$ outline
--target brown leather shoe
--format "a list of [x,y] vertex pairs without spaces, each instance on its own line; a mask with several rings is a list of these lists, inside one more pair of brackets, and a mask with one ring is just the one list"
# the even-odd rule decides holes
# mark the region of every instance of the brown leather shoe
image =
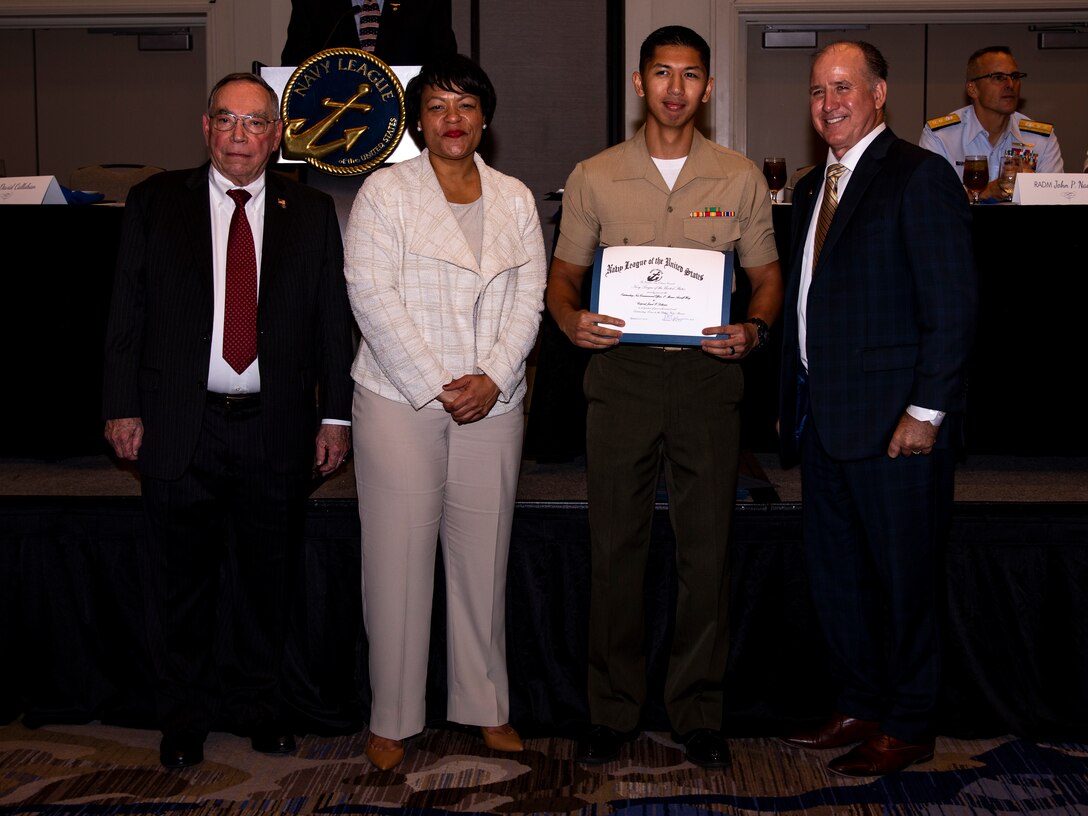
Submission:
[[368,738],[365,751],[367,758],[377,768],[384,771],[393,769],[403,760],[405,751],[403,740],[394,740],[371,733]]
[[934,740],[920,743],[909,743],[885,734],[878,734],[867,739],[846,754],[831,761],[828,766],[829,771],[843,776],[854,777],[881,776],[899,771],[911,765],[927,761],[934,757]]
[[524,748],[522,741],[515,729],[509,723],[497,726],[481,726],[480,731],[485,744],[490,750],[505,752],[521,752]]
[[803,730],[780,738],[782,742],[792,746],[810,749],[820,749],[839,748],[859,742],[879,733],[879,722],[853,718],[837,712],[816,729]]

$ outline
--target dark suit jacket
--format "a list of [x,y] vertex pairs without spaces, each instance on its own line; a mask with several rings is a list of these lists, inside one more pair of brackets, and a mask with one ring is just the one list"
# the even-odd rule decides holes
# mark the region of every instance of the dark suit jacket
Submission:
[[[385,0],[380,17],[375,54],[389,65],[419,65],[438,55],[455,53],[457,48],[451,24],[451,0]],[[357,24],[352,10],[352,0],[293,0],[286,42],[281,55],[281,65],[296,66],[315,53],[327,48],[344,47],[360,47]]]
[[[155,478],[176,479],[190,463],[200,433],[205,405],[213,319],[213,275],[207,164],[197,169],[160,173],[133,188],[127,199],[105,351],[104,418],[141,417],[145,435],[139,455],[140,471]],[[281,472],[310,470],[319,418],[351,419],[353,341],[343,268],[342,242],[333,202],[327,195],[269,172],[267,178],[264,232],[258,310],[258,355],[261,377],[261,417],[267,453],[274,469]]]
[[[828,232],[809,291],[806,311],[810,410],[825,448],[834,459],[850,460],[884,455],[900,416],[909,404],[950,412],[963,411],[966,369],[974,333],[977,295],[971,231],[971,213],[962,186],[947,161],[884,130],[865,151],[851,177]],[[798,453],[793,431],[798,419],[798,346],[797,303],[804,244],[824,172],[821,164],[798,183],[793,197],[792,250],[785,302],[780,425],[784,464],[796,463]]]

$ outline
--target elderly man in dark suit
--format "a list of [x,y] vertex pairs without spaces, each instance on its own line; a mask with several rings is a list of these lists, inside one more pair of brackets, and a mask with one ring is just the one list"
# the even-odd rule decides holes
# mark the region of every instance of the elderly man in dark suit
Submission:
[[[333,203],[327,196],[265,171],[283,131],[275,92],[252,74],[231,74],[214,86],[202,124],[211,162],[197,169],[159,174],[135,187],[128,196],[106,343],[104,391],[105,436],[119,457],[138,462],[149,531],[148,561],[161,641],[155,643],[159,677],[156,700],[163,735],[159,759],[168,768],[201,762],[206,735],[217,722],[250,736],[254,750],[284,754],[294,749],[294,739],[282,717],[279,675],[290,590],[287,577],[302,540],[306,499],[314,469],[328,474],[343,462],[350,444],[352,334],[342,269],[342,243]],[[229,659],[214,661],[217,621],[231,615],[235,636]],[[211,705],[221,685],[222,711]]]
[[976,290],[969,210],[959,181],[945,160],[898,138],[884,125],[887,65],[878,50],[865,42],[829,44],[816,55],[811,68],[810,105],[813,125],[829,146],[827,166],[820,165],[797,185],[794,198],[791,272],[786,295],[780,432],[785,464],[801,461],[805,549],[815,604],[841,685],[836,712],[818,728],[787,736],[788,744],[819,749],[856,747],[831,761],[829,770],[848,776],[882,776],[933,756],[934,718],[940,677],[937,623],[938,567],[953,500],[953,478],[968,359],[975,326]]

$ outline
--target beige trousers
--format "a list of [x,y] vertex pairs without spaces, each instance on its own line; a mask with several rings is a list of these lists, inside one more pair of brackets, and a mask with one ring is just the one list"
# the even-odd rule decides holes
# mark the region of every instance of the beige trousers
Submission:
[[447,720],[473,725],[500,725],[510,720],[505,641],[505,584],[510,534],[521,455],[524,423],[520,409],[459,427],[444,410],[420,409],[384,398],[356,385],[353,406],[353,441],[362,538],[362,580],[363,614],[369,646],[369,669],[373,696],[370,731],[395,740],[421,732],[425,724],[425,693],[436,548],[440,539],[446,576],[447,618]]

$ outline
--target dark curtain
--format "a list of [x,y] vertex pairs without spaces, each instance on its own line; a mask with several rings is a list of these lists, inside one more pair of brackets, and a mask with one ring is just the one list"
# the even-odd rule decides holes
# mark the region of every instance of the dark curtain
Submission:
[[[98,721],[153,728],[153,620],[142,592],[143,517],[137,499],[44,500],[0,499],[0,640],[8,670],[0,674],[0,711],[8,720],[21,713],[29,724]],[[957,505],[947,559],[944,708],[940,732],[963,737],[1010,733],[1041,739],[1088,739],[1088,542],[1088,513],[1082,505],[979,505]],[[800,511],[795,505],[738,505],[732,554],[732,647],[726,681],[726,730],[733,734],[772,734],[822,715],[833,701],[825,650],[811,608],[800,546]],[[508,579],[508,644],[512,721],[527,734],[569,733],[585,719],[586,630],[589,577],[587,515],[582,505],[524,505],[516,513]],[[366,722],[369,700],[359,587],[358,523],[354,502],[328,501],[312,505],[287,646],[285,677],[291,711],[300,732],[326,734],[356,731]],[[645,588],[650,699],[643,715],[645,729],[668,729],[660,699],[673,596],[672,539],[665,510],[655,513],[652,559]],[[443,592],[436,592],[427,717],[436,725],[445,719],[445,660]],[[221,633],[220,648],[230,649],[230,632]]]

